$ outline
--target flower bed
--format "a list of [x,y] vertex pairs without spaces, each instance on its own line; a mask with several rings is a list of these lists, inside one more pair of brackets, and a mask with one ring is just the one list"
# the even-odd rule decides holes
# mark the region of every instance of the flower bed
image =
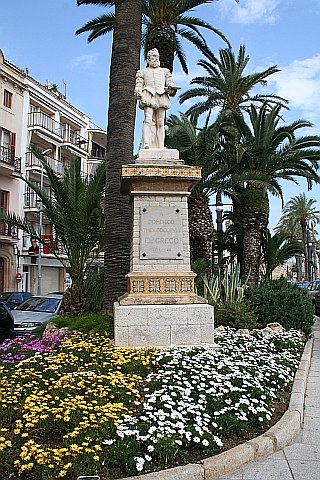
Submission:
[[41,353],[48,352],[55,348],[55,346],[70,335],[64,332],[62,333],[58,331],[54,334],[41,339],[33,335],[19,336],[13,339],[9,339],[0,344],[0,364],[7,364],[18,363],[35,355],[36,352]]
[[1,380],[0,439],[0,479],[15,471],[17,478],[47,480],[54,478],[76,479],[78,475],[100,475],[104,479],[136,474],[186,462],[191,457],[203,457],[220,452],[225,440],[236,436],[244,429],[256,429],[269,424],[272,414],[271,404],[293,379],[303,345],[299,333],[295,331],[274,335],[266,340],[258,330],[244,337],[229,328],[215,338],[220,347],[216,349],[205,346],[164,349],[131,349],[110,346],[107,339],[97,336],[84,339],[75,335],[55,345],[55,350],[36,354],[18,364],[4,364],[0,369]]

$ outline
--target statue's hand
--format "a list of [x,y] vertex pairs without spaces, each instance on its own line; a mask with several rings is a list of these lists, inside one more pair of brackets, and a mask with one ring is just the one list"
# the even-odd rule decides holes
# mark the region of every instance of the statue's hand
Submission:
[[177,91],[178,90],[181,88],[173,85],[171,86],[169,86],[165,87],[165,89],[169,96],[174,97],[176,95]]
[[135,96],[137,99],[141,99],[142,97],[142,91],[140,90],[135,90]]

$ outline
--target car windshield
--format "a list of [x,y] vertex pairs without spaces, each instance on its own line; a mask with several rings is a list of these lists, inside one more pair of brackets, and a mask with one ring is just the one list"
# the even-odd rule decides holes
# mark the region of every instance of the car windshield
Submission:
[[8,299],[11,295],[11,293],[0,293],[0,302],[4,302],[8,300]]
[[30,311],[39,312],[51,313],[55,313],[59,305],[60,299],[56,298],[40,297],[32,297],[19,306],[16,310]]

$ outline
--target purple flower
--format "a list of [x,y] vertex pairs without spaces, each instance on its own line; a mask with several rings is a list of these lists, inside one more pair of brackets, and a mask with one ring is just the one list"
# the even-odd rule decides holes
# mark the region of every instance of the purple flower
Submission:
[[0,364],[3,363],[7,364],[16,363],[33,356],[37,353],[41,353],[50,352],[58,344],[71,334],[69,333],[61,333],[59,332],[41,339],[32,335],[28,335],[6,340],[0,345]]

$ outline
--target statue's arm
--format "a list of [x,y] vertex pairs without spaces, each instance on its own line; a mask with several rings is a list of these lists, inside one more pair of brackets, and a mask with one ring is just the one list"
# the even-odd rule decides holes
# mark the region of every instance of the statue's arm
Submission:
[[136,74],[135,92],[135,96],[139,99],[142,97],[142,93],[144,85],[144,81],[143,72],[140,70],[138,70]]
[[173,97],[175,96],[177,91],[180,87],[177,87],[174,83],[172,76],[172,75],[169,69],[166,69],[165,76],[165,80],[166,90],[169,96]]

